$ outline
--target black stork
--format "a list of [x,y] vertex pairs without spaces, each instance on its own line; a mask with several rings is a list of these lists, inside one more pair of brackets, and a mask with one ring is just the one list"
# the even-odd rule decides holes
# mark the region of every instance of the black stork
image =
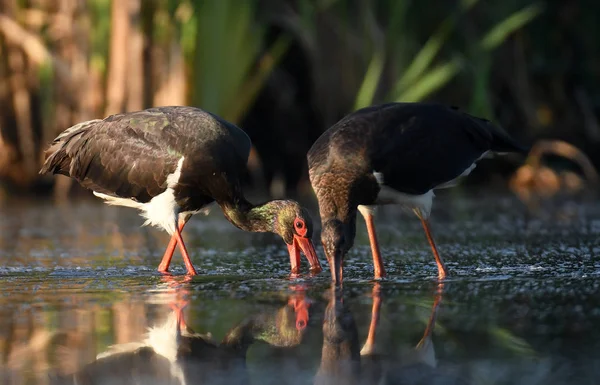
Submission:
[[158,269],[167,273],[175,247],[178,243],[189,275],[197,275],[180,233],[192,215],[206,209],[209,204],[216,202],[231,223],[242,230],[254,232],[271,232],[279,234],[287,244],[290,257],[292,274],[299,273],[300,249],[306,256],[313,272],[320,272],[321,268],[312,243],[312,221],[309,212],[293,200],[273,200],[256,206],[244,198],[240,179],[246,165],[252,142],[240,128],[215,115],[197,108],[182,106],[152,108],[136,112],[120,114],[80,123],[66,130],[57,137],[46,152],[46,160],[40,173],[62,174],[73,178],[109,204],[138,208],[148,224],[163,228],[172,236]]
[[333,281],[342,282],[343,257],[354,244],[357,210],[361,213],[366,222],[373,257],[375,278],[385,277],[385,273],[379,248],[373,218],[375,205],[397,204],[414,212],[420,219],[436,260],[439,279],[447,276],[447,270],[437,250],[428,222],[435,190],[454,186],[458,179],[467,175],[474,169],[476,162],[488,154],[496,152],[526,152],[528,151],[487,120],[472,116],[453,107],[426,103],[390,103],[364,108],[348,115],[324,132],[308,152],[309,177],[318,200],[322,224],[321,238],[330,267]]

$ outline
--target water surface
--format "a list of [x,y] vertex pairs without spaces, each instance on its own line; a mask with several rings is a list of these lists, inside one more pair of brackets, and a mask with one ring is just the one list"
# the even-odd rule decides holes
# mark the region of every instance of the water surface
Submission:
[[[144,340],[147,328],[165,324],[176,307],[184,305],[185,323],[196,332],[209,333],[216,344],[233,329],[253,319],[272,320],[271,343],[257,341],[248,347],[244,372],[252,384],[376,383],[385,378],[391,383],[457,384],[593,384],[600,375],[600,298],[600,206],[593,204],[567,206],[551,215],[526,216],[524,207],[511,196],[457,197],[450,195],[437,199],[432,218],[433,231],[452,276],[440,285],[436,279],[436,267],[417,218],[392,209],[379,214],[377,222],[388,278],[378,283],[372,282],[372,262],[365,227],[360,219],[355,246],[347,258],[343,291],[332,290],[320,242],[315,242],[325,271],[316,277],[288,278],[289,260],[285,246],[275,235],[244,233],[228,223],[217,208],[209,215],[192,218],[183,235],[200,276],[184,280],[185,270],[178,254],[173,259],[172,276],[162,276],[155,271],[169,238],[156,229],[139,228],[143,221],[134,210],[109,207],[90,200],[57,206],[47,202],[4,202],[0,208],[0,378],[3,384],[45,384],[81,370],[112,345]],[[223,372],[224,383],[236,383],[245,379],[237,372]],[[372,330],[373,344],[357,356]],[[197,376],[187,379],[187,383],[203,383]]]

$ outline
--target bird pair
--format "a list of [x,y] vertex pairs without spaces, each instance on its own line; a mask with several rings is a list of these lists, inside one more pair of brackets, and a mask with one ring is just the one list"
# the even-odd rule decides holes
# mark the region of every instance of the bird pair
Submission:
[[[178,244],[189,275],[196,273],[180,233],[191,216],[216,201],[232,225],[246,231],[275,233],[280,235],[288,247],[292,274],[299,274],[300,252],[305,254],[314,273],[322,270],[312,242],[312,221],[309,212],[293,200],[275,200],[256,205],[246,201],[242,191],[241,180],[251,148],[251,141],[240,128],[215,115],[194,107],[174,106],[155,108],[84,122],[67,129],[57,137],[46,152],[46,161],[40,172],[70,176],[110,204],[138,208],[147,223],[165,229],[172,237],[158,269],[163,273],[168,270],[174,250]],[[377,205],[396,204],[414,211],[421,221],[435,257],[440,280],[448,273],[437,251],[428,223],[435,189],[450,187],[473,170],[476,162],[491,152],[527,152],[524,148],[488,121],[439,104],[411,103],[390,103],[362,109],[348,115],[324,132],[308,152],[309,177],[318,200],[322,226],[321,238],[334,282],[341,282],[343,261],[355,239],[357,211],[365,218],[374,261],[375,279],[385,276],[373,219],[373,208]]]

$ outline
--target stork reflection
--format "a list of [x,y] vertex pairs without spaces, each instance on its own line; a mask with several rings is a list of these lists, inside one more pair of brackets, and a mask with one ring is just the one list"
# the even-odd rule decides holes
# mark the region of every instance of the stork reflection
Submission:
[[353,315],[345,304],[342,289],[333,283],[329,291],[329,301],[325,313],[323,323],[323,340],[321,362],[314,381],[315,385],[338,384],[358,384],[360,372],[360,351],[357,327]]
[[356,323],[350,310],[345,306],[342,289],[330,288],[330,296],[323,323],[323,342],[321,362],[313,384],[324,385],[349,384],[359,384],[364,385],[379,384],[463,384],[462,380],[438,370],[434,345],[432,339],[437,315],[442,299],[444,284],[439,284],[436,289],[430,315],[421,339],[409,354],[404,354],[401,360],[393,359],[379,352],[378,346],[377,333],[382,303],[381,287],[379,283],[375,283],[372,290],[372,301],[371,319],[366,339],[361,349]]
[[258,340],[273,346],[282,347],[292,347],[301,343],[308,321],[309,302],[305,297],[304,291],[299,290],[290,295],[287,302],[277,310],[250,315],[232,327],[220,342],[214,340],[210,333],[197,333],[186,323],[184,310],[189,304],[189,285],[185,278],[179,279],[166,277],[165,282],[169,288],[168,293],[173,294],[169,305],[170,311],[165,321],[150,328],[142,340],[112,346],[107,350],[99,354],[94,362],[88,364],[75,373],[65,376],[58,376],[54,378],[53,384],[109,384],[113,385],[137,383],[144,384],[245,384],[250,382],[246,367],[246,355],[249,347]]
[[[281,303],[277,306],[249,314],[237,321],[233,321],[221,340],[217,340],[209,333],[196,332],[186,321],[186,310],[190,308],[193,282],[184,277],[165,277],[160,291],[154,296],[154,300],[163,304],[168,313],[165,319],[151,327],[143,337],[134,341],[114,345],[97,355],[96,360],[83,366],[73,373],[54,378],[53,384],[192,384],[240,384],[259,383],[332,385],[409,384],[463,384],[461,380],[437,365],[433,336],[438,312],[441,306],[444,287],[443,283],[436,285],[430,313],[419,341],[406,352],[398,355],[398,346],[392,346],[379,333],[384,296],[381,283],[374,283],[370,293],[372,301],[368,327],[360,329],[348,304],[354,302],[345,296],[344,288],[331,284],[324,293],[325,307],[309,298],[309,288],[297,285],[290,287],[291,291],[272,295]],[[251,377],[247,362],[249,347],[258,342],[268,344],[267,362],[260,361],[252,370],[264,370],[259,379]],[[306,357],[319,357],[317,351],[320,347],[320,359],[309,367],[300,363],[302,354],[296,347],[302,344],[305,349],[310,347]],[[311,329],[317,330],[316,325],[321,325],[322,335],[314,334],[316,345],[303,343]],[[322,313],[322,322],[309,322],[313,318],[319,318]]]

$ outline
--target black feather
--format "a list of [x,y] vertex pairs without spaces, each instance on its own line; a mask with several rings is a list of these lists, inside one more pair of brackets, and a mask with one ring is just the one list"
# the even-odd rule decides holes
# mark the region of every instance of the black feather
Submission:
[[[522,152],[528,150],[512,139],[504,132],[486,120],[474,117],[454,108],[437,104],[421,103],[391,103],[364,108],[348,115],[325,132],[315,143],[308,153],[308,159],[311,179],[318,179],[318,175],[336,167],[350,170],[356,176],[376,171],[383,174],[385,184],[401,192],[413,194],[422,194],[459,176],[487,151],[510,152]],[[313,183],[313,187],[320,188]]]
[[[47,159],[40,172],[67,175],[77,180],[85,187],[104,194],[147,202],[167,189],[167,177],[174,172],[180,159],[186,157],[180,175],[192,189],[186,191],[193,196],[179,198],[194,202],[194,195],[201,195],[202,191],[216,193],[211,185],[216,183],[225,188],[220,194],[231,195],[226,183],[216,182],[206,175],[225,175],[228,183],[239,184],[235,179],[245,166],[250,150],[250,140],[240,128],[198,108],[176,106],[155,108],[142,111],[110,116],[103,120],[84,122],[70,128],[58,136],[46,152]],[[205,204],[217,196],[197,196],[196,204]],[[182,192],[181,186],[176,191]]]

